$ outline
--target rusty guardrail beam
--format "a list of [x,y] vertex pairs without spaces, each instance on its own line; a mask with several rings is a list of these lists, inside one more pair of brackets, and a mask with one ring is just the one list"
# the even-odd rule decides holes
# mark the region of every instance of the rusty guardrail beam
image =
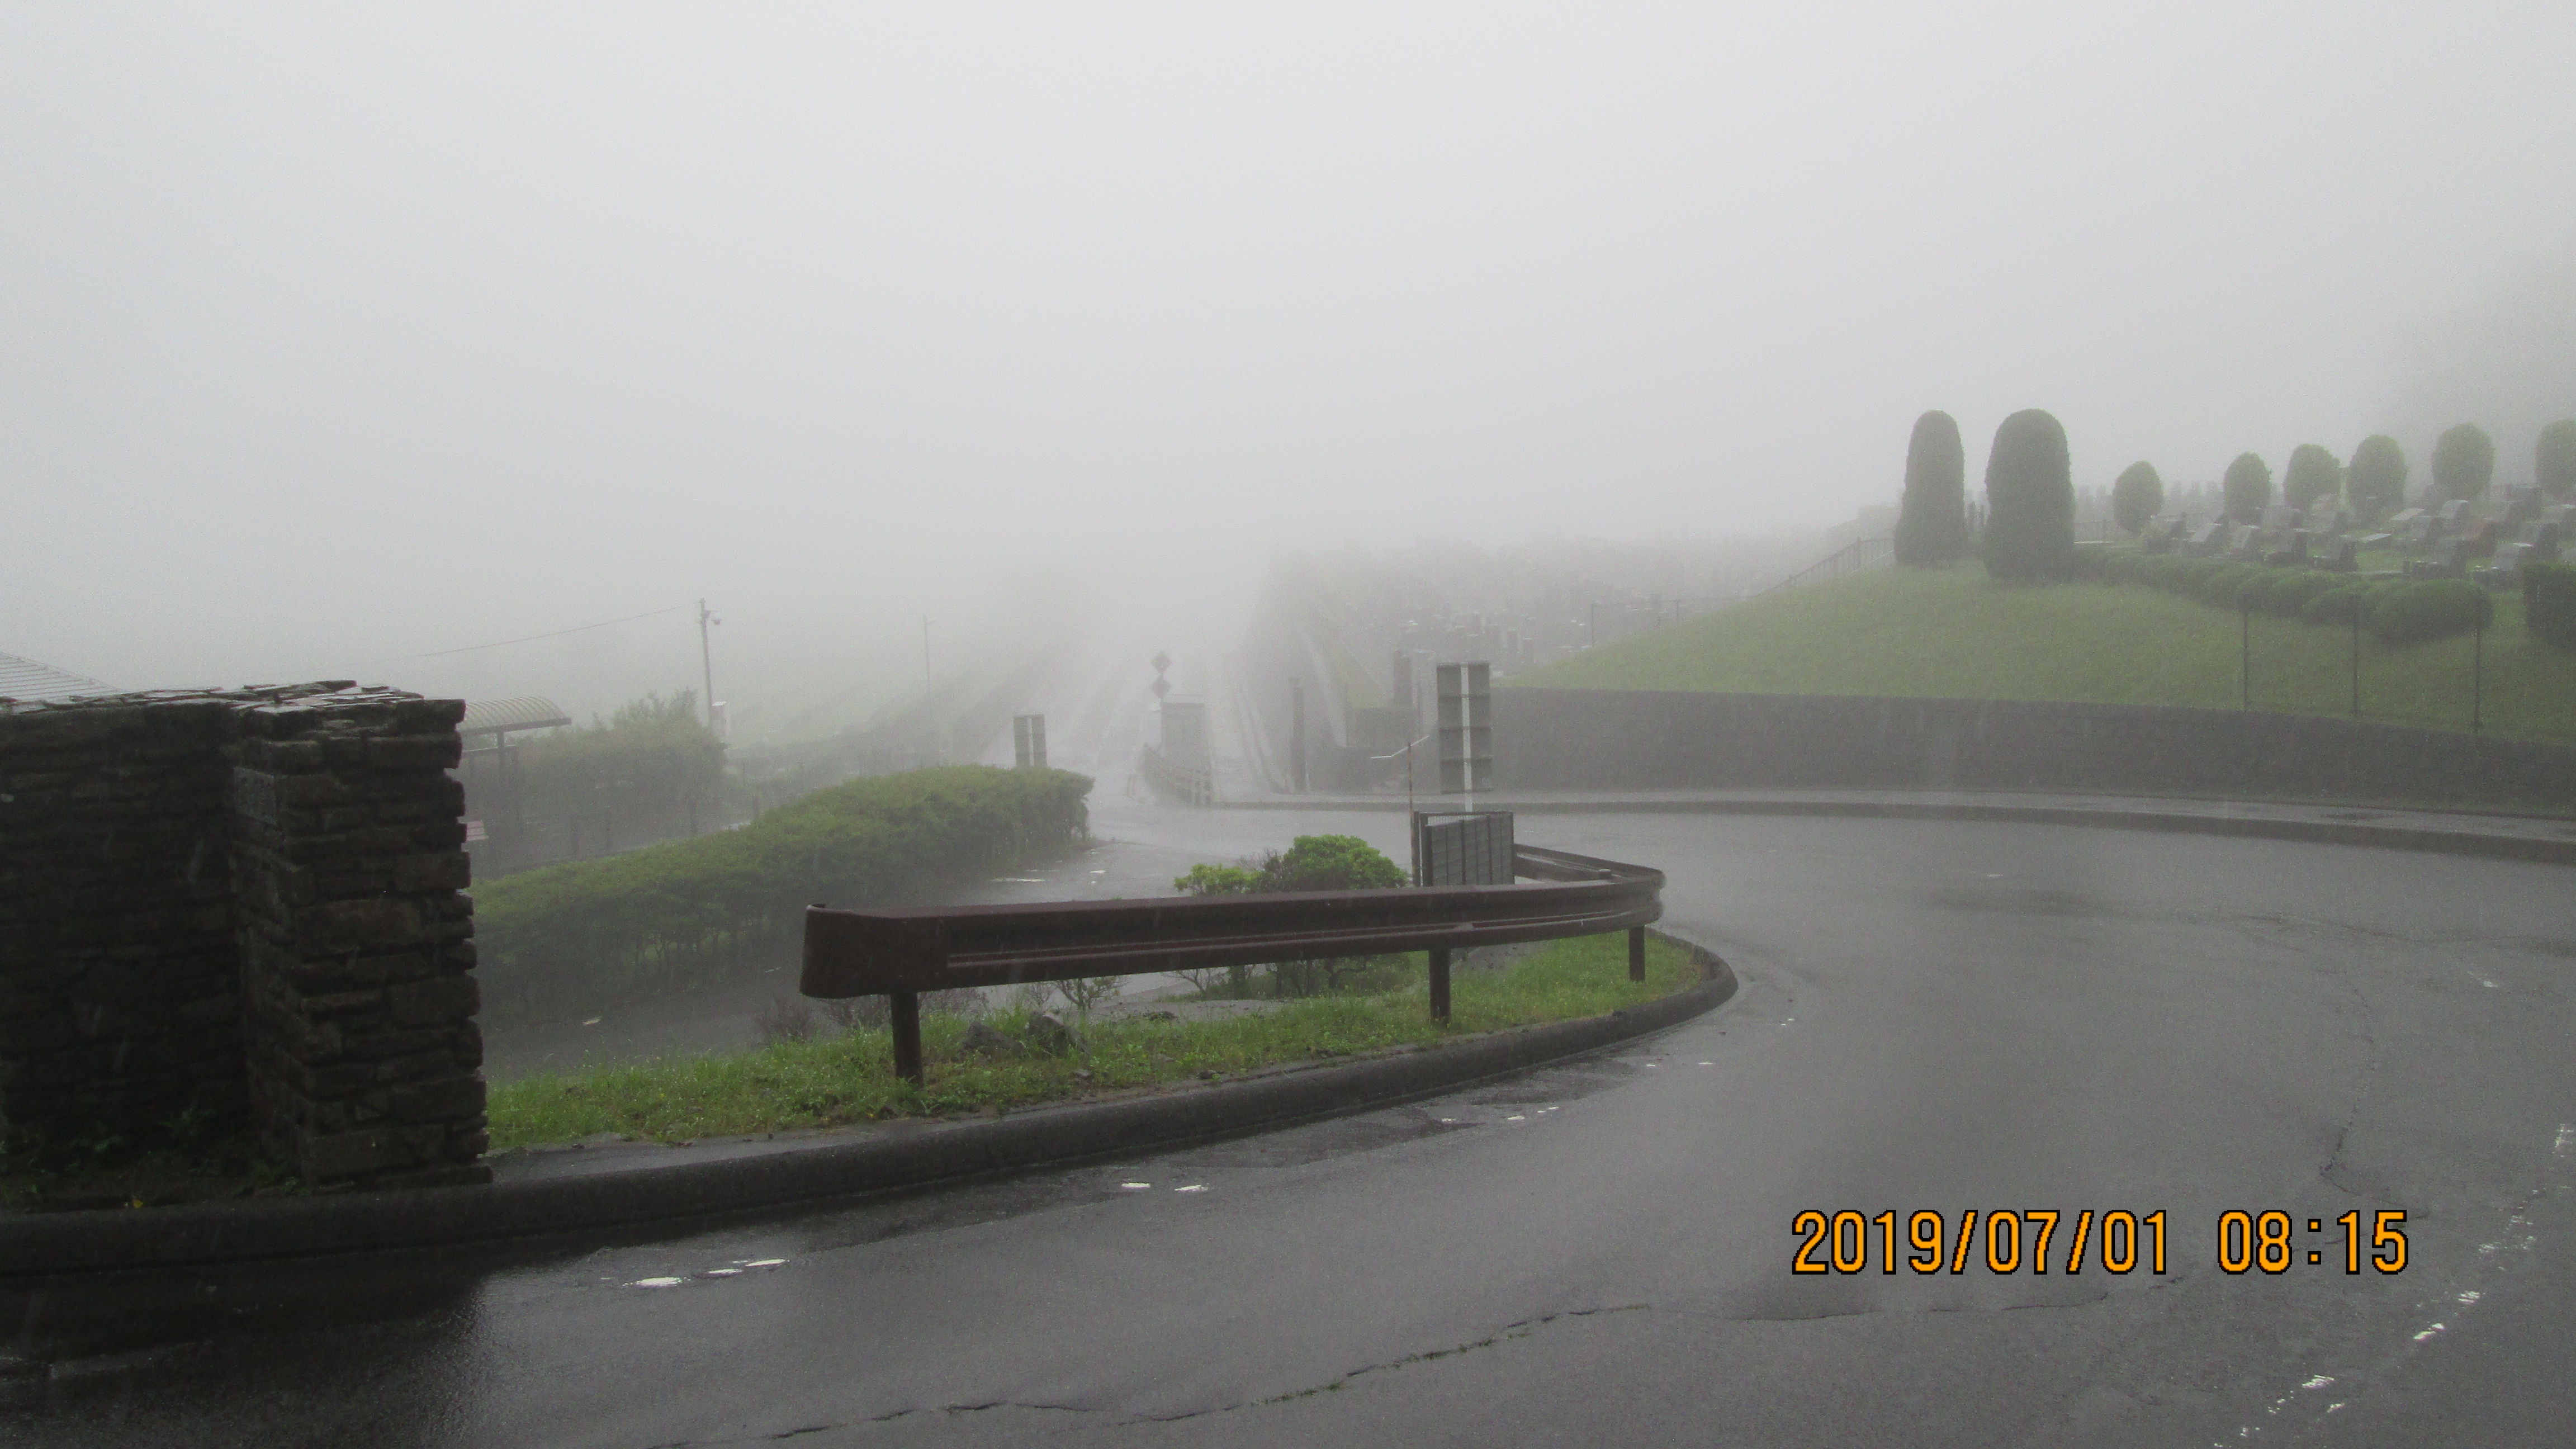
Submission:
[[1643,980],[1643,927],[1661,918],[1661,871],[1524,845],[1515,851],[1515,871],[1532,882],[1498,885],[855,911],[816,905],[806,911],[801,992],[822,999],[887,995],[898,1075],[922,1080],[917,1001],[924,991],[1425,950],[1431,957],[1431,1014],[1448,1019],[1450,953],[1458,949],[1629,930],[1630,979]]

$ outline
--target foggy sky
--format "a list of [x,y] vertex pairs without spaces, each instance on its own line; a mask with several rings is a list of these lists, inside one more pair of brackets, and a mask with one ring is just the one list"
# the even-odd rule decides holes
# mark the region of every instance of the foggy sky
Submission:
[[[962,620],[1061,589],[1222,591],[1284,544],[1744,532],[1830,521],[1895,495],[1911,420],[1931,406],[1959,416],[1975,473],[1999,418],[2029,405],[2059,414],[2088,487],[2144,456],[2175,481],[2216,477],[2236,451],[2350,446],[2401,408],[2404,347],[2576,240],[2576,5],[1831,6],[1185,5],[178,7],[0,7],[0,648],[133,686],[348,674],[418,688],[540,692],[551,656],[503,651],[471,673],[409,656],[714,598],[739,666],[772,679],[908,656],[924,613]],[[643,686],[695,684],[695,629],[678,613],[622,639]],[[2530,438],[2500,431],[2500,479],[2526,468]]]

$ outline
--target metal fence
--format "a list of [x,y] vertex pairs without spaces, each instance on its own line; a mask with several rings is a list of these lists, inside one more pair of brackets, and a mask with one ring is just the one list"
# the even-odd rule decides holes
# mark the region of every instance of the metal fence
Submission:
[[1514,854],[1514,884],[857,911],[814,905],[806,913],[801,991],[825,999],[886,995],[897,1075],[918,1084],[923,1076],[918,1000],[921,992],[1424,950],[1430,954],[1430,1015],[1449,1018],[1451,952],[1481,946],[1629,931],[1629,979],[1644,980],[1644,927],[1661,918],[1662,873],[1654,869],[1523,845]]

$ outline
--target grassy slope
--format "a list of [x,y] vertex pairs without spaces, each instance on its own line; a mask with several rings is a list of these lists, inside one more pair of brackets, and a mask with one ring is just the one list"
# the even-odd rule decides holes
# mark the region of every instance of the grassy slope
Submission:
[[[823,1040],[522,1079],[492,1087],[489,1106],[493,1149],[578,1138],[608,1131],[667,1141],[834,1125],[885,1117],[970,1112],[1044,1102],[1488,1030],[1595,1015],[1669,994],[1702,979],[1687,951],[1650,938],[1646,983],[1627,981],[1625,932],[1565,941],[1500,971],[1466,970],[1453,977],[1452,1020],[1445,1028],[1429,1020],[1426,983],[1418,955],[1406,971],[1412,983],[1387,993],[1305,998],[1273,1013],[1200,1023],[1127,1020],[1095,1024],[1083,1054],[990,1060],[959,1055],[965,1018],[930,1014],[922,1021],[928,1083],[917,1091],[893,1078],[887,1031],[861,1029]],[[1024,1013],[990,1018],[1014,1034],[1026,1025]]]
[[[1517,677],[1511,683],[1543,687],[1918,696],[2238,707],[2240,622],[2236,612],[2141,586],[2084,583],[2041,587],[2002,587],[1968,566],[1936,571],[1882,570],[1771,596],[1614,644]],[[2519,596],[2501,596],[2485,642],[2484,727],[2495,734],[2576,743],[2576,655],[2535,643],[2524,629]],[[2465,730],[2469,725],[2472,640],[2467,636],[2402,647],[2382,647],[2365,635],[2360,658],[2364,717],[2409,725]],[[2350,632],[2259,615],[2252,621],[2252,703],[2259,709],[2350,715]]]

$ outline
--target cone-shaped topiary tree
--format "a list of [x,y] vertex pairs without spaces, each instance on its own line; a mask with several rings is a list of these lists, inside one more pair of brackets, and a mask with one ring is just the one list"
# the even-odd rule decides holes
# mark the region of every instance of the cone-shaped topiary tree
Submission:
[[2272,494],[2272,476],[2268,466],[2258,455],[2247,451],[2231,462],[2222,479],[2222,493],[2224,510],[2230,519],[2241,524],[2260,523],[2263,509],[2270,503]]
[[2045,410],[2031,409],[2012,414],[1999,426],[1991,449],[1984,482],[1989,511],[1983,537],[1983,560],[1993,578],[2016,581],[2060,578],[2072,573],[2075,559],[2073,537],[2074,501],[2068,445],[2061,423]]
[[1964,451],[1956,422],[1948,413],[1935,410],[1923,413],[1915,423],[1909,445],[1899,519],[1894,536],[1894,558],[1899,565],[1928,566],[1966,557],[1970,549],[1964,502]]
[[2348,470],[2348,490],[2351,502],[2365,522],[2378,519],[2402,506],[2410,467],[2400,445],[2392,437],[2382,434],[2369,436],[2357,447]]
[[2283,479],[2283,492],[2289,506],[2305,511],[2318,502],[2334,503],[2341,491],[2343,468],[2330,452],[2319,444],[2301,444],[2292,452]]
[[2555,421],[2541,430],[2536,445],[2535,471],[2537,484],[2549,496],[2564,500],[2576,494],[2576,418]]
[[2484,430],[2471,423],[2461,423],[2445,431],[2436,442],[2431,464],[2437,494],[2446,499],[2473,499],[2484,493],[2492,477],[2495,457],[2494,442]]
[[2164,489],[2160,476],[2151,463],[2140,461],[2131,465],[2119,475],[2112,489],[2111,504],[2114,521],[2121,529],[2132,534],[2140,533],[2145,525],[2163,506]]

